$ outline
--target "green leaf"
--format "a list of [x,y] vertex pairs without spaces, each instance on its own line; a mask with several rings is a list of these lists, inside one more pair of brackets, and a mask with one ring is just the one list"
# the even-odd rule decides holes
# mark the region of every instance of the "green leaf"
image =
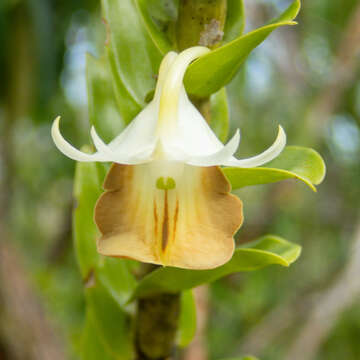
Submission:
[[129,270],[129,260],[105,257],[101,257],[96,273],[99,280],[102,284],[119,304],[124,307],[127,300],[136,287],[137,283],[133,275]]
[[189,66],[185,75],[184,83],[187,91],[191,94],[198,97],[206,97],[217,91],[231,81],[238,71],[241,65],[253,49],[266,39],[266,37],[270,35],[272,31],[281,26],[288,25],[292,25],[297,24],[292,21],[296,16],[300,8],[300,0],[295,0],[283,14],[271,23],[267,25],[242,36],[220,47],[201,57],[195,61]]
[[110,66],[112,73],[112,82],[115,96],[119,111],[125,123],[129,124],[133,119],[141,110],[143,106],[136,101],[129,91],[125,86],[121,78],[117,75],[118,69],[115,58],[112,52],[109,49],[108,54],[108,58]]
[[225,25],[223,41],[227,43],[228,42],[233,40],[242,34],[245,26],[245,16],[244,5],[243,0],[228,0],[227,5],[227,15]]
[[161,1],[155,1],[157,2],[146,0],[135,0],[136,5],[140,14],[145,27],[154,44],[160,52],[164,55],[169,51],[173,50],[173,46],[166,35],[164,31],[158,27],[151,15],[150,10],[154,10],[154,7],[159,8],[160,6],[160,11],[163,10],[161,6],[164,3]]
[[195,287],[204,283],[208,283],[227,275],[242,271],[251,271],[256,270],[268,265],[275,264],[284,266],[288,266],[292,263],[299,257],[301,250],[300,246],[289,242],[277,236],[267,235],[255,241],[246,244],[237,249],[229,262],[217,268],[209,270],[192,270],[169,267],[160,268],[146,276],[140,281],[133,295],[130,300],[162,292],[167,292],[174,293]]
[[222,142],[226,142],[228,136],[229,126],[229,108],[227,96],[225,87],[220,90],[211,96],[210,103],[211,101],[211,109],[210,126],[217,136]]
[[[98,256],[96,248],[96,238],[98,234],[96,227],[93,220],[93,210],[96,202],[102,191],[101,185],[103,180],[98,167],[95,163],[77,162],[75,172],[74,186],[75,208],[73,214],[73,233],[76,257],[81,271],[82,277],[86,278],[90,272],[98,262]],[[83,147],[82,151],[90,152],[90,147]]]
[[320,184],[324,178],[326,171],[325,163],[320,155],[314,150],[309,148],[293,146],[287,146],[277,158],[267,164],[267,167],[249,168],[235,168],[231,167],[222,169],[227,178],[231,184],[233,189],[237,189],[247,186],[270,183],[292,178],[300,180],[309,186],[312,190],[316,191],[315,185]]
[[122,309],[114,299],[96,278],[93,273],[94,278],[89,281],[89,286],[86,290],[86,298],[88,303],[89,311],[91,311],[94,326],[99,336],[99,339],[108,353],[116,360],[132,360],[134,355],[133,342],[131,327],[131,322],[129,317]]
[[112,83],[112,78],[110,68],[106,58],[97,59],[87,53],[86,71],[88,96],[89,114],[90,124],[95,126],[97,131],[104,141],[109,142],[124,128],[125,123],[118,109]]
[[185,347],[189,345],[193,339],[195,335],[196,331],[196,307],[194,298],[193,294],[191,290],[187,290],[182,292],[181,297],[181,311],[180,315],[178,333],[178,337],[177,342],[180,347]]
[[103,343],[101,343],[99,334],[95,326],[93,317],[91,311],[88,310],[86,316],[85,324],[82,337],[81,356],[82,360],[100,360],[98,359],[107,360],[115,360],[115,357],[111,356],[106,349]]
[[146,94],[155,87],[155,79],[154,75],[157,74],[161,58],[161,54],[155,46],[146,31],[141,20],[133,0],[102,0],[103,15],[108,25],[108,38],[109,36],[108,52],[113,74],[116,79],[115,84],[118,88],[119,95],[126,89],[127,94],[132,98],[139,108],[144,107]]
[[301,7],[301,0],[294,0],[290,5],[280,16],[272,20],[269,24],[274,24],[280,22],[287,21],[295,19],[299,12]]

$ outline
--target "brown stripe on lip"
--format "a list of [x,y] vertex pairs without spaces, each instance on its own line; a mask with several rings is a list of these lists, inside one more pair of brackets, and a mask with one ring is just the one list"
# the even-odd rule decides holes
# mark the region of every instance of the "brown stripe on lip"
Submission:
[[155,239],[157,236],[157,232],[158,222],[157,211],[156,200],[154,199],[153,203],[153,207],[154,223],[154,229]]
[[176,203],[176,205],[174,217],[173,232],[173,241],[175,241],[177,225],[178,216],[179,212],[179,201],[177,198]]
[[168,230],[169,225],[168,206],[168,190],[163,190],[165,191],[164,200],[164,218],[162,228],[162,251],[165,251],[166,248],[168,243],[169,229]]

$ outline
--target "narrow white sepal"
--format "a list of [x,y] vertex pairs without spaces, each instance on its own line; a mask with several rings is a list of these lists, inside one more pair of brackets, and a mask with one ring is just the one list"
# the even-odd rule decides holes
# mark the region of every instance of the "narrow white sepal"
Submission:
[[91,137],[96,148],[99,153],[103,153],[104,155],[113,156],[113,153],[109,148],[103,141],[97,133],[95,128],[96,127],[92,126],[90,131]]
[[231,166],[248,168],[260,166],[272,160],[278,156],[282,151],[286,144],[286,135],[282,127],[280,125],[277,137],[273,144],[266,150],[260,154],[250,158],[246,159],[240,159],[240,160],[233,158],[223,163],[223,165],[227,166]]
[[103,162],[109,161],[103,155],[98,152],[92,154],[88,154],[78,150],[63,138],[60,132],[59,125],[60,119],[59,115],[54,121],[51,130],[51,134],[54,142],[57,147],[63,154],[72,159],[78,161],[88,162],[95,161],[105,161]]

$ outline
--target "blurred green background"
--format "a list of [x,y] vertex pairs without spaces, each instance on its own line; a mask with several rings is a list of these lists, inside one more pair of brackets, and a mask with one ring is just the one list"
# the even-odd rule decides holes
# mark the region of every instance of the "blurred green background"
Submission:
[[[237,237],[238,244],[272,232],[304,247],[301,258],[289,270],[275,266],[256,272],[232,276],[197,291],[200,324],[207,324],[189,350],[179,355],[184,360],[216,359],[251,353],[263,360],[359,360],[360,356],[360,177],[360,6],[359,0],[304,0],[298,26],[278,29],[252,54],[228,88],[231,102],[231,129],[240,128],[242,132],[241,158],[266,149],[275,136],[277,124],[281,124],[287,132],[288,144],[314,147],[324,157],[328,170],[326,179],[315,195],[303,184],[292,181],[249,188],[238,192],[245,205],[245,222]],[[78,146],[89,142],[85,64],[86,51],[96,56],[103,50],[98,45],[105,36],[98,0],[0,0],[0,7],[0,324],[0,360],[78,359],[77,348],[84,316],[83,287],[74,257],[71,239],[72,180],[75,163],[58,152],[50,139],[50,126],[56,116],[62,114],[64,136]],[[258,27],[287,6],[288,0],[245,0],[248,30]]]

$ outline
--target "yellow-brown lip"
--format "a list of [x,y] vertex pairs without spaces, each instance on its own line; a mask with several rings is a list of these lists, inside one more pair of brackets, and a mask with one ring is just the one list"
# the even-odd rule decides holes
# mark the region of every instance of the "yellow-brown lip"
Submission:
[[230,193],[230,185],[218,167],[196,167],[185,165],[183,173],[176,181],[176,187],[172,190],[155,188],[155,180],[151,181],[151,164],[136,166],[114,164],[107,175],[104,185],[105,191],[98,200],[95,210],[95,221],[101,233],[97,243],[99,252],[104,255],[118,257],[126,257],[145,262],[191,269],[209,269],[222,265],[230,259],[234,250],[234,244],[233,235],[241,225],[243,218],[241,201]]

